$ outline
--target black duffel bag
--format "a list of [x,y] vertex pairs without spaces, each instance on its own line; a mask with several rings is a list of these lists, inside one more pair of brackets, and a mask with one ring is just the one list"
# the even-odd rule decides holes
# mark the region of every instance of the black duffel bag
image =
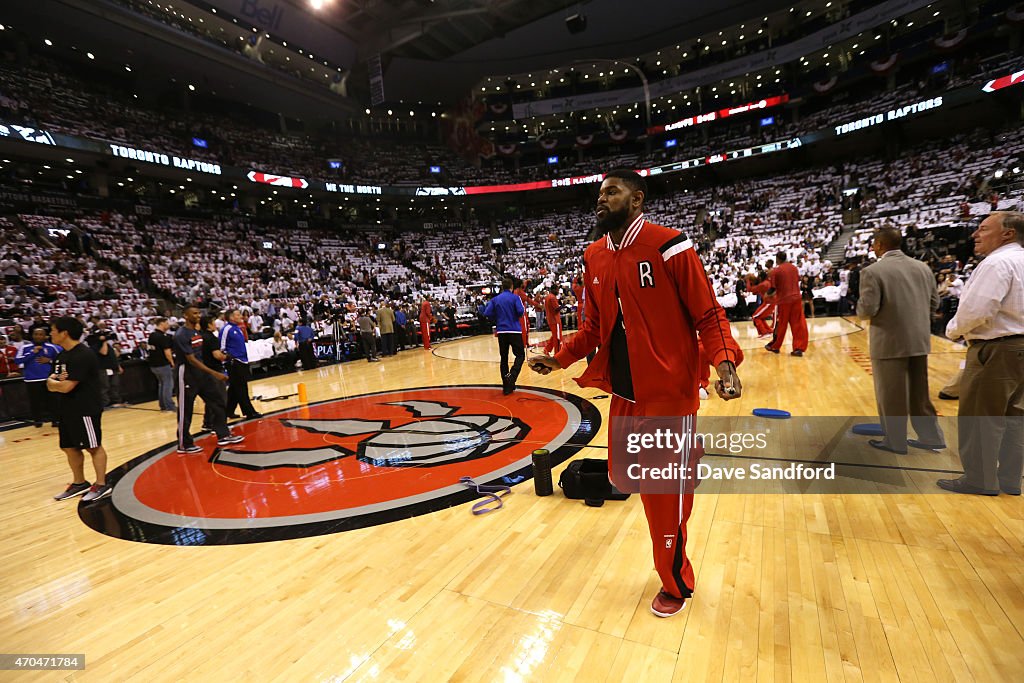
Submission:
[[621,492],[615,488],[609,480],[608,471],[608,461],[604,459],[584,458],[571,461],[560,475],[558,483],[565,496],[570,499],[585,500],[590,506],[600,506],[606,500],[615,500],[619,501],[628,499],[630,494]]

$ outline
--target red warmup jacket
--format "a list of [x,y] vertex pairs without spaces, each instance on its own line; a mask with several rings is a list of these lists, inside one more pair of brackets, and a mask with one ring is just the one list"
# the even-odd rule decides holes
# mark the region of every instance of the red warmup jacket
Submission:
[[610,341],[621,310],[634,396],[637,401],[682,401],[689,413],[696,413],[699,406],[698,385],[699,371],[698,332],[711,365],[730,360],[738,367],[744,356],[732,336],[724,310],[717,301],[703,266],[690,241],[678,231],[645,221],[642,214],[628,228],[619,247],[615,248],[607,236],[589,245],[584,254],[585,321],[578,333],[569,339],[555,357],[562,367],[567,367],[599,346],[599,350],[587,369],[576,381],[582,387],[594,387],[611,392]]
[[[538,301],[530,297],[526,292],[524,288],[520,287],[520,288],[515,289],[513,293],[520,297],[525,309],[528,306],[532,307],[535,309],[541,308]],[[526,317],[526,313],[524,313],[524,317]]]
[[579,304],[582,305],[583,301],[583,288],[580,284],[574,283],[572,286],[573,293]]
[[769,278],[772,287],[776,289],[776,296],[775,303],[782,304],[797,300],[801,300],[800,281],[799,271],[793,264],[786,262],[774,267],[770,273]]
[[431,306],[428,301],[424,301],[421,306],[419,317],[421,324],[425,321],[428,323],[433,319]]
[[769,294],[768,292],[773,286],[770,279],[766,279],[760,283],[750,286],[748,291],[753,294],[762,296],[763,303],[773,304],[777,302],[777,292]]

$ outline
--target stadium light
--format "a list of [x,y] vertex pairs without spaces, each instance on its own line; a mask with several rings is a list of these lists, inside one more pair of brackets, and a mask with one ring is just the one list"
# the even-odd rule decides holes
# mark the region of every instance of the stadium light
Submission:
[[[651,103],[649,82],[645,74],[635,65],[617,60],[609,59],[596,60],[595,61],[613,64],[617,64],[633,71],[638,75],[642,82],[646,109],[646,127],[651,127]],[[571,64],[585,64],[586,60],[577,60]],[[596,67],[595,63],[592,67]]]
[[44,39],[44,43],[48,46],[52,46],[53,44],[51,40],[49,39]]

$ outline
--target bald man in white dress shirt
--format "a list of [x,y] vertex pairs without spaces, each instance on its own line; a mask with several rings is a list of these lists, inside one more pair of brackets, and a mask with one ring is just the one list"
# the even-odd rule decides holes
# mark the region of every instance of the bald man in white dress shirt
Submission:
[[942,479],[937,482],[940,487],[953,492],[994,496],[999,494],[1020,495],[1024,461],[1024,245],[1024,212],[995,212],[986,217],[973,234],[976,253],[985,257],[971,275],[963,289],[957,313],[947,326],[946,334],[951,339],[965,338],[969,346],[961,383],[960,406],[958,422],[960,456],[965,475],[957,479]]

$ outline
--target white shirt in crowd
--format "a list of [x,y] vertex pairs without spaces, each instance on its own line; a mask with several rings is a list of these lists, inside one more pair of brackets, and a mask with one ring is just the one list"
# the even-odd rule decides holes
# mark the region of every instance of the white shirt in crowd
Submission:
[[955,340],[961,337],[971,340],[986,340],[1015,335],[1024,335],[1024,247],[1012,242],[995,249],[976,267],[963,288],[957,312],[947,326],[946,333],[949,338]]

